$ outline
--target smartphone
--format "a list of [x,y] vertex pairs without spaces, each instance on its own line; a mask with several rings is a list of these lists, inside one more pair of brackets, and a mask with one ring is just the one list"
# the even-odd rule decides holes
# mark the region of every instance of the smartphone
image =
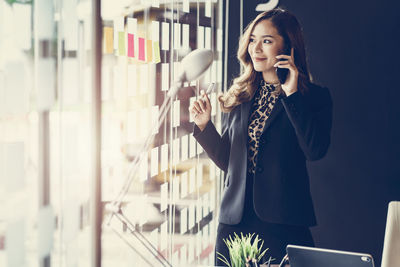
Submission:
[[[277,75],[279,80],[281,84],[285,83],[289,70],[285,68],[278,68],[277,66],[276,71]],[[285,44],[285,45],[284,49],[280,52],[280,56],[282,54],[287,55],[291,55],[291,47],[289,44]],[[281,61],[286,59],[279,59]]]

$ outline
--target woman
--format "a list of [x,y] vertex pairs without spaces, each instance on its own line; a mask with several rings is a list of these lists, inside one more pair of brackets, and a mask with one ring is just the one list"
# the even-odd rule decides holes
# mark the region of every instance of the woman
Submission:
[[[264,241],[264,247],[269,249],[265,257],[272,257],[279,261],[285,254],[286,244],[311,246],[315,245],[308,227],[316,225],[316,221],[309,186],[309,179],[306,166],[306,160],[312,161],[321,159],[329,148],[332,117],[332,103],[329,89],[312,84],[307,68],[304,43],[300,25],[294,15],[285,10],[279,8],[260,14],[248,25],[239,43],[238,59],[244,67],[244,73],[234,80],[232,87],[223,95],[219,97],[220,106],[227,116],[222,135],[217,132],[211,120],[211,106],[208,96],[203,93],[203,97],[192,104],[189,110],[194,119],[195,125],[193,134],[212,160],[226,173],[225,184],[220,210],[216,246],[216,251],[222,254],[229,260],[229,254],[223,240],[234,233],[257,233]],[[287,76],[280,83],[277,73],[279,69],[288,71]],[[219,261],[216,253],[216,265],[224,265]],[[287,49],[289,55],[282,54]]]

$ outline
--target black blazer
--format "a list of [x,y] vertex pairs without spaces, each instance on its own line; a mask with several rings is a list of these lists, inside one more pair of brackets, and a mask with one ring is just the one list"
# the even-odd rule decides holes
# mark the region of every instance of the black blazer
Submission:
[[[303,95],[298,91],[287,97],[283,96],[276,103],[265,125],[260,141],[253,186],[253,201],[256,214],[263,220],[268,222],[293,225],[311,226],[316,225],[316,220],[309,185],[309,178],[306,166],[306,160],[312,161],[321,159],[327,152],[330,142],[330,136],[332,120],[332,100],[328,89],[312,84],[307,92]],[[240,222],[242,218],[245,194],[247,167],[247,135],[249,114],[254,98],[236,107],[227,115],[221,136],[211,121],[206,126],[202,132],[195,124],[193,135],[218,167],[226,173],[225,184],[220,207],[219,222],[232,225]]]

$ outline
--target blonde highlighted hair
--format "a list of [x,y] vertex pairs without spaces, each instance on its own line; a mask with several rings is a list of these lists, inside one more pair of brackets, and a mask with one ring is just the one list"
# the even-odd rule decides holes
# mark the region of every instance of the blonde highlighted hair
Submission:
[[249,40],[255,26],[260,22],[264,20],[270,20],[284,41],[284,44],[294,48],[294,54],[295,64],[299,72],[299,77],[298,88],[301,93],[305,92],[311,82],[307,66],[304,41],[302,31],[299,22],[293,14],[281,8],[275,8],[275,9],[261,13],[251,22],[249,23],[239,41],[239,45],[237,53],[237,57],[244,69],[242,73],[239,77],[235,78],[232,85],[228,91],[218,97],[222,111],[227,113],[231,111],[237,106],[250,100],[254,95],[262,79],[262,73],[255,71],[248,50]]

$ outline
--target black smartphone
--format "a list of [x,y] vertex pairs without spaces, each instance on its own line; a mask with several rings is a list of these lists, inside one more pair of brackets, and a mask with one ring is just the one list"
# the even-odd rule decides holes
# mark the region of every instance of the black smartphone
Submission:
[[[285,83],[289,70],[285,68],[278,68],[277,66],[276,71],[277,75],[279,80],[281,84]],[[286,44],[284,48],[280,54],[291,55],[291,46],[288,44]],[[286,60],[284,59],[278,59],[281,61]]]

